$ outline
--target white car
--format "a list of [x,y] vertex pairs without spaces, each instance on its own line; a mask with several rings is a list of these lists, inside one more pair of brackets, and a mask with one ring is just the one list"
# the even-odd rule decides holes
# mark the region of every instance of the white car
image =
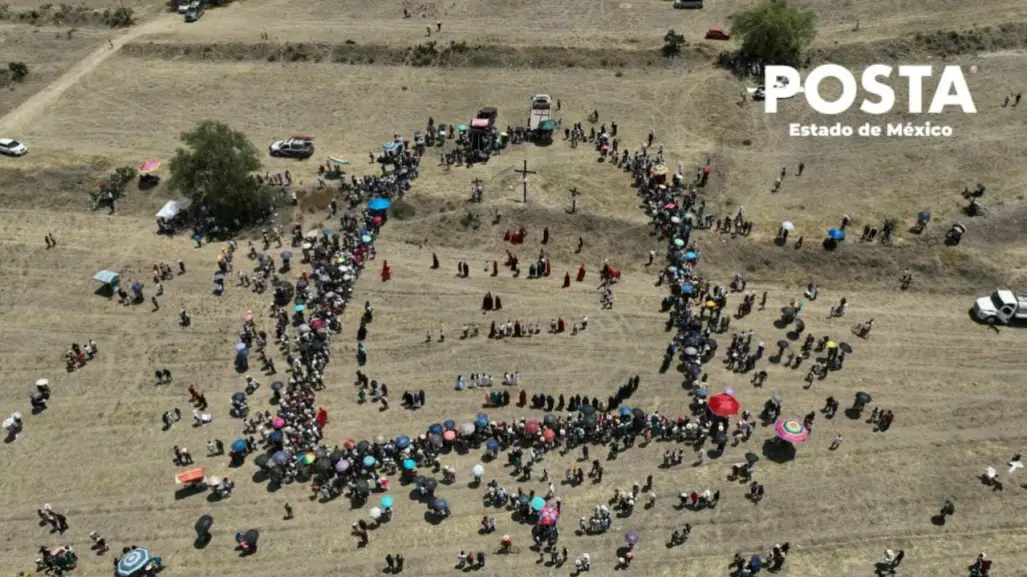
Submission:
[[0,154],[17,157],[26,154],[28,150],[24,144],[15,140],[8,138],[0,138]]

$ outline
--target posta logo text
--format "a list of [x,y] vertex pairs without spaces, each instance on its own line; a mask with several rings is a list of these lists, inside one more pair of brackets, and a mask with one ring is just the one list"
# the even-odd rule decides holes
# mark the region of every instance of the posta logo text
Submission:
[[[808,104],[817,112],[824,115],[837,115],[849,110],[855,102],[859,89],[855,76],[841,65],[829,64],[816,67],[807,75],[804,86],[797,69],[786,66],[765,66],[765,113],[778,113],[778,100],[790,98],[802,92]],[[978,112],[960,66],[944,66],[927,110],[928,114],[939,114],[947,107],[960,107],[964,113],[973,114]],[[891,78],[894,67],[882,64],[876,64],[864,69],[861,78],[862,89],[877,99],[864,98],[859,108],[862,112],[875,115],[886,114],[894,109],[896,98],[893,88],[879,79]],[[934,73],[930,65],[905,65],[898,67],[898,76],[908,79],[908,113],[923,113],[923,81]],[[831,77],[842,84],[842,92],[839,98],[833,101],[825,100],[819,93],[819,83]]]

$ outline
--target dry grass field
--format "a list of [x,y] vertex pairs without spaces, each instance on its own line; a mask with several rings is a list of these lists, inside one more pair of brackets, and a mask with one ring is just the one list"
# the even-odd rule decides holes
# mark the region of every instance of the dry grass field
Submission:
[[[388,3],[253,0],[210,11],[197,25],[185,25],[155,2],[138,3],[139,24],[125,31],[31,25],[9,21],[0,24],[0,43],[32,70],[26,82],[0,94],[0,135],[23,139],[32,150],[24,159],[0,159],[0,410],[24,412],[27,430],[16,442],[1,445],[0,519],[10,531],[0,546],[0,575],[30,570],[38,546],[72,543],[82,552],[78,575],[107,575],[111,559],[88,553],[88,531],[104,533],[116,551],[128,543],[149,546],[169,564],[168,575],[368,575],[382,570],[384,554],[403,551],[411,577],[449,574],[458,550],[493,550],[497,538],[477,535],[481,492],[464,487],[477,455],[443,457],[458,470],[459,483],[441,489],[455,515],[434,527],[397,486],[395,520],[372,533],[370,547],[358,549],[348,527],[367,513],[343,502],[311,504],[305,487],[288,486],[273,494],[249,480],[252,464],[234,471],[204,453],[207,439],[238,437],[239,423],[227,416],[228,400],[243,382],[230,365],[240,315],[253,309],[268,330],[267,299],[233,287],[220,299],[209,293],[218,245],[194,249],[186,239],[157,237],[151,216],[172,193],[133,191],[114,216],[88,212],[86,191],[114,166],[171,158],[181,132],[210,117],[245,132],[261,151],[273,139],[301,132],[315,135],[319,153],[345,155],[360,174],[369,150],[428,121],[462,124],[481,106],[497,106],[501,125],[523,125],[531,95],[545,91],[560,99],[565,122],[581,121],[592,109],[619,123],[625,147],[636,149],[652,128],[671,162],[692,169],[709,158],[715,169],[706,199],[721,214],[743,207],[757,228],[749,239],[700,233],[704,273],[724,284],[739,271],[769,293],[768,308],[732,325],[771,344],[780,338],[773,312],[812,279],[822,284],[821,298],[806,308],[807,330],[853,343],[845,369],[804,390],[801,372],[773,366],[762,390],[713,361],[707,369],[715,389],[731,387],[754,413],[773,392],[782,392],[786,414],[802,416],[833,395],[845,405],[861,389],[897,416],[892,430],[877,434],[862,420],[818,418],[815,433],[793,462],[758,464],[768,497],[756,507],[743,499],[745,486],[726,481],[729,466],[773,434],[762,427],[750,442],[698,467],[657,468],[667,444],[632,449],[609,463],[602,485],[557,486],[564,505],[562,543],[574,555],[591,552],[594,572],[612,575],[616,549],[629,529],[642,535],[632,573],[721,576],[735,551],[751,556],[785,540],[794,546],[784,573],[798,577],[868,576],[886,547],[908,552],[899,574],[958,576],[981,550],[996,560],[997,575],[1012,575],[1027,559],[1027,526],[1016,511],[1025,489],[1014,481],[996,493],[975,479],[987,465],[999,466],[1025,442],[1017,421],[1027,407],[1019,391],[1027,333],[1014,328],[990,331],[967,318],[972,298],[1002,284],[1023,288],[1023,108],[1002,108],[1004,95],[1022,91],[1024,4],[1002,0],[978,8],[952,2],[804,2],[819,14],[821,56],[861,66],[873,61],[976,65],[968,80],[980,113],[971,117],[949,112],[931,122],[952,125],[954,139],[801,139],[786,136],[789,122],[821,122],[797,99],[774,118],[738,99],[746,84],[709,64],[721,46],[702,42],[676,65],[663,63],[655,51],[669,26],[694,39],[745,3],[733,0],[696,12],[673,11],[668,2]],[[657,372],[667,338],[654,271],[642,266],[646,252],[662,248],[649,234],[627,175],[558,140],[548,148],[512,147],[483,166],[444,170],[429,156],[408,200],[407,216],[389,223],[377,248],[393,269],[393,281],[381,283],[375,263],[360,282],[317,402],[331,413],[325,441],[414,433],[448,417],[460,422],[480,411],[482,394],[452,390],[457,374],[520,370],[527,391],[607,396],[634,373],[643,383],[629,404],[674,415],[688,410],[679,374]],[[364,299],[376,306],[366,371],[395,391],[425,389],[429,406],[416,413],[357,404],[353,386],[356,315]],[[161,311],[122,306],[93,294],[92,273],[107,268],[147,282],[152,264],[182,259],[190,272],[167,283]],[[503,259],[502,229],[522,225],[532,231],[521,258],[534,254],[543,225],[553,233],[554,278],[534,281],[485,275],[483,263]],[[620,520],[602,537],[574,536],[577,518],[648,473],[654,474],[658,505]],[[462,323],[582,317],[592,321],[586,333],[501,342],[457,339]],[[189,447],[198,464],[238,481],[229,500],[175,499],[171,446]],[[439,42],[484,46],[459,67],[392,66],[394,52],[426,41],[424,26],[443,21]],[[825,253],[818,241],[845,213],[857,228],[895,217],[904,222],[894,247],[853,243]],[[177,406],[188,413],[186,386],[195,381],[217,415],[209,427],[160,430],[160,413]],[[962,246],[945,249],[940,236],[960,215],[960,189],[987,184],[986,216],[972,219]],[[613,311],[601,311],[592,279],[605,257],[625,271]],[[527,552],[491,559],[483,574],[562,574]],[[672,508],[681,489],[720,488],[724,499],[715,511],[679,512]],[[944,56],[914,35],[957,25],[978,34]],[[93,337],[100,357],[76,373],[65,373],[61,356],[69,345]],[[38,526],[34,509],[48,502],[67,513],[72,529],[61,538]],[[43,415],[28,416],[28,394],[37,378],[52,379],[54,402]],[[243,560],[232,552],[231,534],[250,527],[262,530],[261,551]],[[193,549],[193,521],[207,512],[215,517],[215,541],[205,550]],[[801,250],[775,247],[770,238],[785,218],[808,240]],[[310,189],[316,164],[267,160],[268,171],[290,171]],[[295,215],[310,224],[325,221],[324,194],[310,194]],[[526,63],[548,49],[584,53],[576,66]],[[527,545],[528,531],[498,511],[499,531]],[[695,528],[686,547],[665,548],[668,533],[688,522]],[[802,161],[808,171],[770,192],[777,171]],[[463,202],[475,177],[485,181],[486,203],[469,208]],[[559,277],[585,263],[590,281],[561,290]],[[953,498],[957,512],[943,528],[929,521],[944,499]],[[486,290],[503,297],[505,312],[483,315],[478,308]],[[921,238],[903,231],[924,208],[935,218]],[[518,168],[526,158],[531,170],[528,205],[521,204]],[[874,334],[865,342],[848,334],[853,323],[876,318]],[[845,319],[826,320],[827,308],[843,296],[851,303]],[[545,464],[558,478],[576,456],[549,455]],[[907,267],[917,276],[911,292],[898,292],[896,276]],[[171,369],[173,385],[153,387],[155,368]],[[427,329],[447,331],[446,343],[423,344]],[[572,186],[582,191],[577,214],[566,214]],[[512,407],[489,414],[501,420],[530,414]],[[461,224],[468,209],[482,217],[480,230]],[[316,54],[291,62],[285,44]],[[453,275],[460,259],[471,263],[470,280]],[[61,245],[46,251],[41,236],[52,229]],[[175,313],[190,310],[194,326],[180,329]],[[485,475],[516,484],[497,463]],[[845,437],[839,451],[826,449],[837,431]],[[281,520],[286,501],[296,508],[295,520]],[[836,120],[854,125],[868,119],[852,113]],[[429,270],[432,251],[442,258],[441,270]],[[877,123],[913,120],[896,112]]]

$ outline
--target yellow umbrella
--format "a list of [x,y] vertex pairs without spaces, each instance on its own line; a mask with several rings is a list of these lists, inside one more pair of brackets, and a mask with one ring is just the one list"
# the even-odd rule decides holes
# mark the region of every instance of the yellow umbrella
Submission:
[[708,308],[712,309],[716,307],[716,305],[715,301],[711,300],[707,301],[706,300],[705,306]]
[[827,348],[829,349],[833,349],[838,347],[838,345],[837,343],[833,341],[829,341],[826,345]]

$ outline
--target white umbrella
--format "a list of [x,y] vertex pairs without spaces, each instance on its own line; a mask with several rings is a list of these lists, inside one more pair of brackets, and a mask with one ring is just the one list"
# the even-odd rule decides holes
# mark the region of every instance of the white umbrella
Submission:
[[1020,461],[1012,461],[1008,463],[1010,467],[1008,472],[1011,474],[1017,469],[1019,468],[1023,468],[1024,464]]
[[10,418],[8,418],[2,422],[2,427],[5,429],[10,430],[14,428],[14,420]]
[[475,477],[482,477],[484,474],[484,466],[481,464],[476,464],[472,469],[472,475]]
[[795,225],[790,221],[785,221],[781,223],[781,228],[787,231],[791,231],[795,230]]
[[50,383],[48,379],[40,379],[36,381],[36,386],[48,386]]
[[369,513],[370,517],[374,520],[378,520],[381,516],[383,512],[377,507],[375,507],[370,509]]

